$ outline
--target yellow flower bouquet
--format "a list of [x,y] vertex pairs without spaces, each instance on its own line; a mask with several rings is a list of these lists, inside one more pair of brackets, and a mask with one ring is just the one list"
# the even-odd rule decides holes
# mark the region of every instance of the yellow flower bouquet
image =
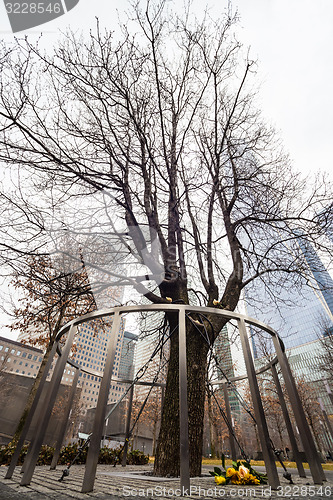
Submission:
[[216,484],[223,485],[231,483],[237,485],[250,485],[267,484],[267,475],[259,473],[252,468],[249,462],[245,461],[232,461],[232,467],[225,468],[225,457],[226,456],[222,455],[222,466],[224,470],[218,467],[214,467],[214,471],[210,471],[210,473],[215,479]]

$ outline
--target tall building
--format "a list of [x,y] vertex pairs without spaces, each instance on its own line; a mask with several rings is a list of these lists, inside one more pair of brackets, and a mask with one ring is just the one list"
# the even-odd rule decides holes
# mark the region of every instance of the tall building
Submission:
[[[0,337],[0,446],[10,442],[15,432],[36,376],[43,358],[43,354],[42,350],[13,340]],[[61,383],[58,394],[59,398],[59,405],[55,404],[44,439],[44,443],[54,446],[56,437],[59,433],[59,429],[63,416],[64,404],[68,397],[69,387],[68,389],[69,380],[74,374],[73,369],[69,374],[67,369]],[[28,442],[34,436],[36,424],[32,423],[27,436]],[[73,408],[75,409],[80,396],[81,390],[77,387]],[[41,397],[42,405],[49,388],[49,383],[47,380],[45,390]]]
[[123,343],[121,353],[119,369],[118,376],[120,379],[129,380],[133,380],[134,376],[134,363],[135,349],[138,336],[130,332],[126,331],[125,330],[123,338]]
[[[107,354],[107,346],[112,326],[112,321],[102,323],[98,320],[87,322],[79,327],[76,339],[77,350],[73,358],[83,369],[87,369],[103,373]],[[101,378],[88,374],[83,371],[80,375],[80,383],[82,387],[82,406],[84,410],[95,407],[97,402]],[[113,378],[118,378],[121,361],[123,343],[124,339],[125,320],[123,318],[117,336],[117,343],[113,371]],[[109,394],[109,401],[110,403],[118,400],[126,389],[124,384],[112,381]]]
[[[141,313],[139,319],[139,334],[136,348],[135,359],[135,373],[139,373],[141,381],[152,382],[158,370],[158,377],[156,382],[165,383],[167,372],[167,361],[169,353],[169,342],[164,340],[169,336],[169,330],[165,323],[165,315],[163,312],[155,311]],[[149,390],[148,386],[138,386],[136,388],[136,396],[143,399],[147,394]],[[161,350],[157,348],[162,345],[164,341],[162,357],[160,357]],[[154,357],[152,356],[156,349],[156,353]],[[144,303],[148,302],[146,299]]]
[[[333,326],[333,280],[312,246],[299,235],[297,240],[301,249],[311,277],[308,283],[303,282],[303,286],[296,292],[290,288],[282,289],[279,296],[281,304],[278,309],[260,282],[256,288],[259,306],[255,306],[248,302],[247,307],[248,314],[266,323],[277,331],[283,340],[286,348],[294,347],[317,340],[326,331]],[[264,354],[261,348],[259,337],[253,333],[252,338],[254,355],[259,358]]]
[[42,360],[43,354],[42,350],[22,343],[1,337],[0,338],[0,371],[27,376],[28,377],[35,378],[38,372]]
[[[79,327],[76,342],[77,350],[72,357],[81,367],[98,372],[103,373],[107,352],[107,344],[112,324],[102,328],[91,321]],[[0,370],[30,377],[35,378],[38,372],[43,356],[43,350],[24,344],[0,337]],[[133,378],[134,370],[134,355],[137,336],[124,330],[125,322],[122,320],[118,335],[114,365],[113,378],[129,380]],[[84,411],[96,406],[100,385],[100,378],[81,371],[80,375],[79,384],[82,389],[81,394],[81,406]],[[127,389],[128,384],[112,381],[109,396],[109,403],[117,401]],[[74,370],[70,365],[66,365],[62,379],[62,384],[69,385],[73,383]],[[48,379],[50,379],[54,366],[53,361]]]
[[[283,340],[291,368],[295,377],[302,379],[314,388],[318,398],[322,399],[326,407],[327,413],[333,414],[333,408],[332,403],[328,396],[325,386],[325,380],[327,376],[319,367],[319,360],[323,350],[320,338],[333,330],[333,280],[315,250],[299,233],[297,241],[304,257],[304,262],[308,267],[310,277],[308,284],[304,284],[298,292],[282,289],[280,297],[283,303],[277,311],[276,305],[269,301],[269,297],[260,286],[257,291],[261,301],[260,307],[254,307],[248,304],[247,308],[250,315],[266,323],[277,331]],[[261,344],[259,335],[253,330],[252,337],[254,355],[257,360],[257,366],[264,362],[265,349],[267,349],[267,340]]]
[[326,311],[327,314],[330,318],[333,325],[333,280],[318,255],[310,244],[300,236],[298,239],[298,243],[301,249],[305,259],[313,276],[312,286]]
[[[232,325],[225,325],[214,342],[214,351],[216,362],[216,371],[217,379],[222,379],[225,377],[230,380],[238,372],[237,359],[232,352],[232,346],[233,342],[237,342],[235,338],[232,342]],[[233,391],[229,391],[229,400],[230,406],[233,416],[239,420],[240,416],[240,403]]]
[[322,400],[326,409],[327,407],[329,413],[333,414],[333,408],[332,403],[324,383],[326,376],[320,368],[321,358],[326,355],[321,342],[318,338],[317,340],[286,350],[287,357],[292,370],[298,377],[311,384],[315,389],[317,394]]

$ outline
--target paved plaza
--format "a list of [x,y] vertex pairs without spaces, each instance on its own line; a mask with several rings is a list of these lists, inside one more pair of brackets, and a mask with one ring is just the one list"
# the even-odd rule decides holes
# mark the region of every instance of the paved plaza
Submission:
[[[0,466],[0,500],[53,500],[90,499],[107,500],[153,498],[170,500],[181,496],[179,479],[167,478],[156,478],[150,475],[152,469],[152,465],[138,466],[116,467],[105,465],[98,465],[94,491],[86,494],[81,493],[81,489],[84,471],[84,465],[76,465],[71,468],[69,476],[65,478],[63,482],[59,482],[64,467],[60,467],[55,471],[50,471],[48,466],[38,466],[29,486],[20,486],[20,467],[17,467],[11,480],[4,480],[7,467]],[[276,491],[271,490],[269,486],[216,486],[212,477],[208,475],[208,470],[213,467],[204,465],[202,478],[191,478],[191,491],[185,492],[184,497],[195,500],[209,498],[250,498],[261,499],[268,498],[325,500],[333,497],[333,471],[325,471],[327,479],[323,486],[313,485],[309,471],[306,479],[299,478],[295,469],[291,469],[294,485],[290,485],[282,476],[282,469],[278,469],[281,479],[281,488]]]

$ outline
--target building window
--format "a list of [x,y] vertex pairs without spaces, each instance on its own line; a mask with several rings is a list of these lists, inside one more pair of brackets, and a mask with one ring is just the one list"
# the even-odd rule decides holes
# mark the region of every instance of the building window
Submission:
[[28,359],[31,359],[32,357],[32,355],[30,353],[28,356]]
[[11,358],[7,358],[7,359],[8,364],[11,360]]
[[37,360],[37,356],[34,356],[33,360],[36,361]]
[[17,356],[19,356],[21,355],[21,351],[17,351],[16,355],[17,353]]
[[7,346],[5,349],[5,352],[8,352],[9,350],[9,348]]
[[11,352],[11,354],[15,354],[15,349],[12,349]]
[[25,358],[27,354],[25,353],[27,352],[23,352],[22,354],[22,358],[23,356]]
[[3,345],[0,345],[0,352],[3,348]]

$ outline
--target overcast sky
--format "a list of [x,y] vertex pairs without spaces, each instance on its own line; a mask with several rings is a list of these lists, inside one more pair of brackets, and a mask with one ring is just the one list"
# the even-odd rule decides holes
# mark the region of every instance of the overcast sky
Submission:
[[[297,169],[312,171],[319,169],[332,170],[331,156],[333,101],[332,85],[333,69],[333,0],[235,0],[232,5],[240,14],[240,35],[244,44],[251,47],[252,58],[258,59],[259,65],[258,81],[262,82],[261,90],[262,108],[266,117],[279,131]],[[95,26],[95,17],[99,17],[102,24],[113,29],[117,23],[117,9],[120,13],[128,8],[127,0],[79,0],[78,5],[65,15],[40,27],[17,34],[17,36],[28,35],[32,38],[42,33],[45,44],[51,49],[62,31],[68,26],[75,30],[87,29]],[[9,44],[13,39],[4,4],[0,2],[0,34]],[[219,17],[227,5],[227,0],[207,1],[212,16]],[[193,8],[199,13],[205,8],[205,2],[201,0],[193,0]]]
[[[290,154],[296,168],[306,172],[321,170],[332,172],[331,146],[333,133],[333,95],[332,90],[333,68],[333,0],[236,0],[232,3],[234,9],[238,9],[240,17],[240,26],[239,35],[246,46],[251,46],[251,57],[258,60],[259,65],[258,82],[262,82],[260,92],[262,109],[267,120],[278,129],[286,147]],[[101,24],[112,29],[117,25],[117,8],[121,13],[129,7],[126,1],[112,0],[80,0],[77,6],[65,15],[40,27],[16,34],[17,36],[26,35],[33,39],[42,32],[45,46],[51,49],[68,25],[74,30],[88,29],[95,26],[95,17],[100,18]],[[4,3],[0,3],[0,35],[8,44],[14,40],[7,16]],[[227,5],[227,1],[207,1],[212,16],[219,17]],[[193,8],[199,13],[205,8],[205,1],[193,0]],[[0,335],[4,335],[6,331],[1,331]]]

